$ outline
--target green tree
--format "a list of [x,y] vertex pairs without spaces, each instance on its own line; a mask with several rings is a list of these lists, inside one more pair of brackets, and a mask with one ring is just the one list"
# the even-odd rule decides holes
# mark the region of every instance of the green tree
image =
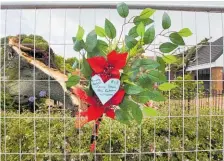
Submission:
[[[177,87],[170,91],[171,100],[172,99],[182,100],[183,99],[188,101],[187,105],[188,113],[190,110],[190,100],[195,99],[197,95],[200,97],[203,95],[204,89],[203,81],[194,81],[192,74],[185,74],[184,76],[184,80],[182,76],[178,76],[175,81],[171,82]],[[168,94],[167,92],[166,96]]]

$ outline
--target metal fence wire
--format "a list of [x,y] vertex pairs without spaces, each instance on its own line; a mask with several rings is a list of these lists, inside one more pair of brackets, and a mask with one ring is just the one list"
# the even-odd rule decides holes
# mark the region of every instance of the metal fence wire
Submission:
[[[127,126],[106,119],[102,126],[96,151],[92,155],[89,151],[89,135],[91,131],[88,126],[76,131],[74,127],[74,120],[66,106],[66,94],[60,95],[62,101],[56,105],[60,106],[59,112],[49,105],[46,112],[42,114],[34,107],[34,113],[22,112],[23,99],[21,99],[21,92],[25,86],[31,86],[33,97],[41,84],[45,86],[49,100],[52,94],[60,90],[54,87],[54,81],[49,75],[46,79],[39,79],[39,69],[35,67],[37,36],[42,36],[48,43],[50,47],[48,53],[52,54],[51,49],[63,57],[63,70],[66,75],[66,58],[75,57],[80,60],[82,57],[81,53],[73,51],[72,37],[76,34],[78,24],[90,31],[97,25],[103,26],[105,17],[114,22],[118,30],[122,24],[122,20],[116,17],[115,3],[81,3],[64,2],[58,3],[48,2],[40,2],[12,3],[4,2],[1,7],[1,43],[1,53],[0,57],[1,77],[0,86],[1,90],[0,133],[0,161],[12,161],[17,160],[21,161],[58,160],[126,160],[177,160],[224,161],[224,78],[224,61],[223,50],[224,22],[223,7],[206,6],[162,5],[153,5],[147,4],[137,5],[138,1],[130,5],[130,14],[136,15],[143,8],[149,7],[157,9],[158,14],[154,15],[156,33],[161,29],[161,15],[165,10],[171,16],[172,24],[172,29],[177,30],[188,26],[192,30],[193,35],[182,49],[182,72],[174,76],[171,65],[167,69],[167,75],[169,82],[180,82],[179,94],[177,95],[171,91],[166,93],[168,100],[154,106],[162,112],[157,116],[151,117],[140,126]],[[19,35],[20,40],[22,34],[33,35],[33,52],[34,66],[29,66],[30,71],[24,71],[24,65],[21,56],[17,57],[17,67],[13,66],[14,61],[7,65],[10,59],[7,48],[8,44],[7,36]],[[208,43],[202,46],[208,47],[208,63],[199,64],[200,59],[196,59],[196,67],[191,71],[193,78],[186,81],[184,72],[185,64],[185,57],[188,49],[194,47],[199,48],[199,44],[203,38],[210,38],[209,42],[214,42],[220,38],[221,43]],[[7,88],[13,83],[16,87],[18,100],[16,112],[11,112],[14,100],[8,100]],[[221,65],[217,66],[212,59],[213,53],[217,52],[215,46],[221,48],[222,53],[218,60]],[[14,72],[19,75],[17,79],[12,79],[7,75]],[[200,50],[196,50],[195,57],[203,59]],[[32,73],[32,77],[20,77],[25,72]],[[161,39],[152,45],[157,49]],[[149,55],[155,57],[156,53],[150,52]],[[208,73],[202,77],[203,69]],[[201,81],[205,86],[201,91]],[[48,59],[49,69],[52,61]],[[21,45],[19,39],[19,50]],[[34,98],[34,105],[37,100]],[[10,66],[13,70],[8,70]],[[31,96],[22,96],[27,98]],[[178,75],[180,79],[176,79]]]

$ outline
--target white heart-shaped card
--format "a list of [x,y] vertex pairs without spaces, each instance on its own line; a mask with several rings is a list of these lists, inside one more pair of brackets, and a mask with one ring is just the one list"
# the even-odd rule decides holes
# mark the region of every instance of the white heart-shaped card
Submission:
[[112,78],[108,80],[108,81],[104,83],[100,76],[96,75],[94,75],[91,79],[91,84],[92,88],[100,100],[103,105],[114,96],[119,89],[120,85],[120,80],[115,78]]

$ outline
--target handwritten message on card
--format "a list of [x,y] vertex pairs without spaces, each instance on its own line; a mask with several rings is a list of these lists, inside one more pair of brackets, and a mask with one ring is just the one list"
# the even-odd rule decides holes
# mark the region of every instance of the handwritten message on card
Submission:
[[91,85],[94,91],[100,100],[103,105],[114,96],[119,89],[120,85],[120,80],[115,78],[111,78],[111,79],[104,83],[100,76],[96,75],[94,75],[91,79]]

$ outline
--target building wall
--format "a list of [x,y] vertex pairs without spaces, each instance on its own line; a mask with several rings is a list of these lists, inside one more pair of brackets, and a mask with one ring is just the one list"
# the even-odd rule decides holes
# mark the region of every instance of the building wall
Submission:
[[212,81],[212,90],[221,91],[224,89],[223,84],[223,67],[214,67],[210,70],[212,71],[212,75],[211,76],[212,80],[221,80],[219,81]]

